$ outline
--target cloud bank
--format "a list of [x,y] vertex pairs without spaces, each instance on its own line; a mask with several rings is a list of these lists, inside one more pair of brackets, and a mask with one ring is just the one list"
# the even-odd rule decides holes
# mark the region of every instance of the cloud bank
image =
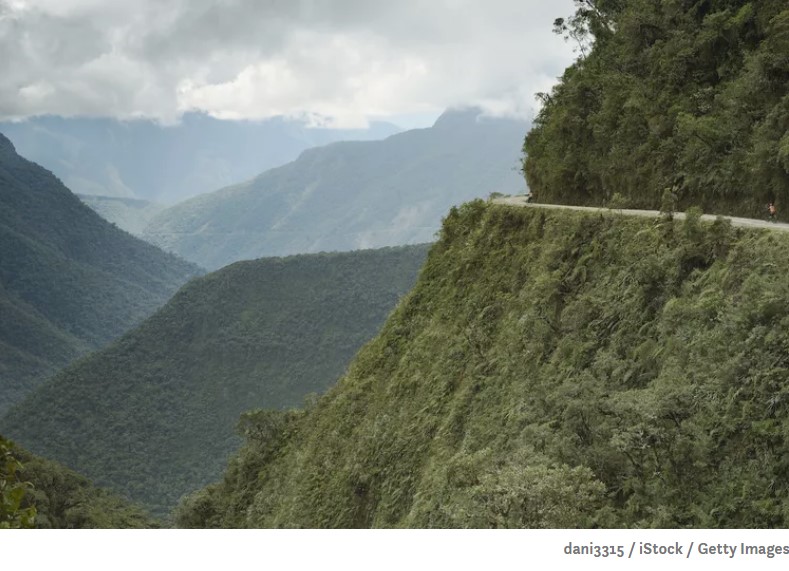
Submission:
[[433,113],[455,105],[479,105],[495,114],[531,115],[536,107],[534,92],[547,90],[573,58],[571,48],[551,32],[553,19],[571,13],[573,1],[519,0],[401,0],[393,3],[356,0],[124,0],[0,0],[0,53],[8,55],[0,60],[0,120],[44,114],[153,118],[170,124],[186,111],[202,111],[221,118],[261,119],[279,115],[304,118],[331,127],[363,127],[369,119],[408,114]]

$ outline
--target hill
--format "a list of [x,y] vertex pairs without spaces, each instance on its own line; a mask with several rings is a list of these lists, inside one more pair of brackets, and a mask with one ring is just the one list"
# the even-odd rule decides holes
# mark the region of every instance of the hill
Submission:
[[603,205],[613,200],[620,207],[659,208],[666,199],[683,209],[695,205],[715,213],[765,217],[767,201],[776,201],[780,219],[789,220],[789,55],[789,10],[784,0],[715,0],[700,2],[625,1],[584,3],[574,17],[559,23],[559,30],[581,39],[588,33],[595,39],[589,54],[568,69],[552,93],[543,95],[544,104],[525,143],[525,171],[530,189],[538,202]]
[[[22,514],[32,518],[30,527],[43,528],[76,529],[99,528],[135,528],[158,527],[158,523],[140,508],[103,489],[97,488],[85,478],[57,463],[36,456],[0,437],[0,491],[3,495],[4,504],[0,508],[0,528],[6,523],[20,523],[14,515]],[[11,498],[5,494],[15,488],[24,490],[23,496],[12,502],[5,502]],[[13,471],[7,468],[13,464]]]
[[496,191],[515,194],[525,188],[515,169],[527,124],[516,120],[483,118],[477,109],[446,111],[432,128],[407,131],[381,141],[341,142],[303,152],[295,162],[266,172],[245,183],[196,198],[174,206],[155,217],[143,235],[153,243],[210,269],[243,259],[332,250],[340,251],[432,241],[441,219],[451,205]]
[[787,391],[789,325],[789,236],[783,233],[735,228],[723,221],[703,224],[692,210],[686,221],[489,206],[479,201],[452,210],[413,290],[390,317],[379,335],[360,351],[339,383],[306,410],[284,412],[259,411],[246,417],[246,445],[230,462],[223,480],[193,495],[178,509],[178,525],[202,527],[677,527],[780,528],[789,525],[786,438],[789,422]]
[[105,344],[141,321],[164,303],[180,285],[201,272],[199,268],[115,228],[82,203],[50,172],[18,155],[10,141],[0,134],[0,413],[19,400],[46,376],[76,357]]
[[117,197],[89,195],[78,195],[79,199],[106,220],[114,224],[120,228],[138,237],[142,235],[145,227],[156,215],[165,209],[163,205],[145,200]]
[[240,262],[189,283],[161,310],[115,343],[60,372],[0,420],[0,430],[34,452],[60,462],[162,514],[173,507],[181,495],[218,478],[229,454],[240,445],[234,429],[242,412],[255,407],[277,408],[299,406],[308,393],[324,391],[336,381],[360,346],[374,336],[397,300],[409,290],[426,255],[426,245],[399,248]]
[[120,120],[108,118],[41,116],[18,122],[0,122],[0,128],[23,155],[51,169],[74,193],[139,199],[168,204],[248,179],[263,170],[284,164],[294,159],[306,149],[340,140],[364,140],[379,139],[400,131],[396,126],[386,123],[372,123],[368,129],[347,130],[312,128],[304,121],[279,117],[262,121],[222,120],[200,113],[185,113],[178,124],[164,125],[148,120]]

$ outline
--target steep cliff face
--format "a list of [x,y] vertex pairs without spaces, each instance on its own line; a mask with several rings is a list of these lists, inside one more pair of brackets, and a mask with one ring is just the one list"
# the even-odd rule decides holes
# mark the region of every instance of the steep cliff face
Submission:
[[178,508],[178,522],[183,526],[408,527],[577,527],[601,526],[722,527],[785,526],[789,521],[786,453],[789,356],[788,236],[774,232],[733,229],[723,221],[705,225],[692,215],[687,222],[517,209],[474,202],[450,213],[417,283],[373,341],[362,349],[340,383],[308,410],[283,413],[260,411],[246,415],[241,425],[248,442],[230,463],[223,481],[194,494]]

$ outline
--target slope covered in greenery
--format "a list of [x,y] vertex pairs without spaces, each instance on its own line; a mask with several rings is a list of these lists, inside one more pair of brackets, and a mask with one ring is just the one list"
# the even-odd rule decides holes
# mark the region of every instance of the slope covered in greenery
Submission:
[[775,199],[780,218],[788,220],[789,207],[789,8],[785,0],[598,0],[580,3],[576,16],[558,24],[560,29],[583,44],[586,31],[594,37],[593,49],[567,70],[551,94],[542,96],[545,104],[525,142],[525,171],[531,191],[539,202],[602,205],[614,199],[618,206],[658,208],[668,189],[682,209],[696,204],[711,212],[765,217],[767,202]]
[[430,128],[402,132],[382,141],[342,142],[306,151],[294,162],[265,172],[250,181],[175,205],[157,216],[145,230],[144,236],[153,243],[213,270],[237,260],[323,251],[346,250],[431,242],[448,207],[496,191],[514,194],[525,189],[523,180],[516,171],[523,135],[528,125],[521,121],[480,117],[480,109],[449,110]]
[[0,429],[34,452],[59,461],[89,477],[99,485],[111,487],[161,513],[171,508],[181,495],[218,478],[229,454],[239,446],[234,428],[242,411],[258,407],[280,408],[300,405],[308,393],[325,391],[340,376],[359,347],[373,337],[400,297],[410,289],[426,256],[427,245],[340,254],[323,254],[238,263],[187,284],[165,307],[119,341],[65,369],[0,420]]
[[[158,526],[156,522],[140,508],[105,490],[93,486],[87,479],[57,463],[33,455],[0,436],[0,492],[4,493],[3,503],[0,507],[0,529],[6,522],[11,527],[62,528],[137,528]],[[20,492],[14,500],[14,513],[28,515],[28,520],[3,518],[9,505],[5,492],[15,489]],[[1,465],[14,467],[10,470],[3,470]]]
[[413,290],[390,317],[379,336],[361,350],[340,382],[310,408],[287,413],[259,412],[246,416],[246,445],[230,463],[223,480],[196,493],[179,508],[177,522],[182,526],[411,527],[784,527],[789,526],[789,463],[785,452],[789,430],[789,260],[789,234],[737,229],[722,221],[705,225],[693,212],[685,222],[485,205],[478,200],[450,213]]
[[117,229],[86,206],[47,170],[20,157],[6,138],[0,133],[0,413],[27,394],[36,383],[77,356],[106,343],[138,323],[166,301],[179,286],[200,272],[198,268]]

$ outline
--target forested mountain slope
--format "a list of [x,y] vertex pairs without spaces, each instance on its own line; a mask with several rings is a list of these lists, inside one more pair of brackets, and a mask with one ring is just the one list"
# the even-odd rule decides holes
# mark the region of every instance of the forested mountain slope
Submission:
[[85,205],[48,171],[18,155],[9,140],[0,133],[0,413],[27,394],[36,383],[77,356],[108,342],[138,323],[166,301],[179,286],[201,272],[199,268],[115,228]]
[[528,125],[521,121],[480,117],[480,109],[447,110],[432,128],[407,131],[381,141],[343,142],[308,150],[292,163],[268,171],[247,182],[177,204],[155,217],[143,235],[154,243],[212,270],[241,259],[311,252],[355,249],[430,242],[450,206],[497,191],[515,194],[526,189],[517,171],[519,152]]
[[234,429],[242,412],[258,407],[281,408],[301,405],[306,394],[325,391],[341,375],[360,346],[373,337],[400,297],[410,289],[426,256],[427,245],[337,254],[325,254],[240,262],[187,284],[165,307],[119,341],[65,369],[0,420],[0,430],[34,452],[59,461],[89,477],[99,485],[110,487],[162,514],[173,507],[181,495],[218,478],[229,454],[240,445]]
[[195,494],[178,510],[178,524],[188,526],[387,527],[786,527],[789,523],[786,436],[789,431],[789,279],[789,235],[735,228],[724,222],[702,223],[693,212],[685,222],[494,206],[476,201],[450,213],[413,290],[390,317],[379,336],[361,350],[340,382],[307,410],[284,413],[262,412],[247,416],[245,446],[230,463],[223,480]]
[[552,93],[543,97],[545,103],[525,143],[525,171],[530,189],[539,202],[603,205],[612,200],[620,207],[657,208],[667,201],[677,201],[681,210],[696,204],[709,212],[764,217],[768,200],[776,201],[780,218],[788,221],[789,205],[789,8],[785,0],[692,0],[655,2],[648,0],[600,0],[581,4],[576,16],[558,24],[569,35],[579,39],[588,31],[595,39],[590,53],[568,69]]

